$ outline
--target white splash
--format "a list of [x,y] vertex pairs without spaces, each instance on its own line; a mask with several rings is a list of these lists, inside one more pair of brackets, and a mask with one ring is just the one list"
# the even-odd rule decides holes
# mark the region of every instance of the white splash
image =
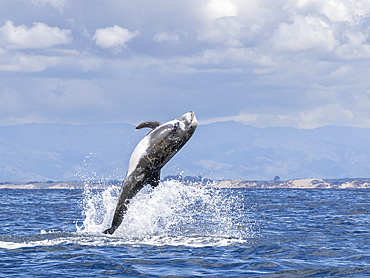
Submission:
[[[208,245],[228,245],[245,240],[246,236],[250,237],[250,231],[248,226],[240,227],[240,217],[245,222],[245,216],[239,215],[243,212],[235,208],[240,205],[236,197],[219,190],[187,185],[176,181],[161,182],[157,188],[153,190],[148,186],[139,192],[130,203],[129,208],[122,223],[113,236],[104,236],[112,239],[114,238],[120,242],[155,245],[159,244],[203,246]],[[85,198],[83,204],[83,211],[85,218],[81,227],[76,226],[78,233],[101,234],[103,230],[110,226],[116,205],[119,188],[115,187],[110,187],[101,192],[85,190]]]

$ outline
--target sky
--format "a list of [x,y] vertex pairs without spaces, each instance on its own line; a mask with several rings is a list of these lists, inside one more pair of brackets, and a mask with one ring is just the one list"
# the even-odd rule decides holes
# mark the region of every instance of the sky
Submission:
[[328,125],[370,127],[370,0],[283,0],[279,1],[227,0],[150,1],[108,0],[1,0],[0,5],[0,126],[30,123],[59,123],[80,124],[103,123],[138,123],[148,120],[167,121],[188,111],[195,111],[201,124],[232,120],[257,127],[283,126],[308,129]]

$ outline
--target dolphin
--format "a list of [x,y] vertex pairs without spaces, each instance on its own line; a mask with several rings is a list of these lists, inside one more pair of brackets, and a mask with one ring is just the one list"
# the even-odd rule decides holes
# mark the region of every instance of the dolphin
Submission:
[[193,134],[197,126],[197,120],[194,112],[189,112],[171,121],[165,123],[161,123],[156,121],[149,121],[139,124],[135,129],[148,128],[152,129],[138,144],[131,155],[126,176],[123,182],[111,227],[105,230],[103,234],[113,234],[120,225],[123,219],[130,201],[146,184],[150,184],[154,188],[159,185],[160,177],[160,170],[185,144]]

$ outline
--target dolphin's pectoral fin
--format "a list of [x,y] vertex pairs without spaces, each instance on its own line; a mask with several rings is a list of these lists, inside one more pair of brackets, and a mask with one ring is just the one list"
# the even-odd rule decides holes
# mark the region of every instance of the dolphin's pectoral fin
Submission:
[[153,189],[159,185],[160,179],[160,170],[156,171],[154,171],[152,175],[149,179],[148,184],[150,184],[151,185]]
[[148,121],[144,122],[140,124],[136,127],[136,129],[149,128],[154,129],[162,124],[162,123],[155,121]]

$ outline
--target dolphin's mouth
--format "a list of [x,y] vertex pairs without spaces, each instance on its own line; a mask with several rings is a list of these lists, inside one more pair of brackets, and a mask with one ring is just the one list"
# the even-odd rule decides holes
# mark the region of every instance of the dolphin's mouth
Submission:
[[187,128],[191,128],[189,127],[195,128],[197,125],[197,120],[194,112],[192,111],[187,113],[176,119],[181,122],[186,125],[184,126]]
[[187,114],[190,114],[190,121],[189,121],[192,127],[193,126],[194,128],[198,126],[197,125],[198,122],[194,112],[192,111]]

